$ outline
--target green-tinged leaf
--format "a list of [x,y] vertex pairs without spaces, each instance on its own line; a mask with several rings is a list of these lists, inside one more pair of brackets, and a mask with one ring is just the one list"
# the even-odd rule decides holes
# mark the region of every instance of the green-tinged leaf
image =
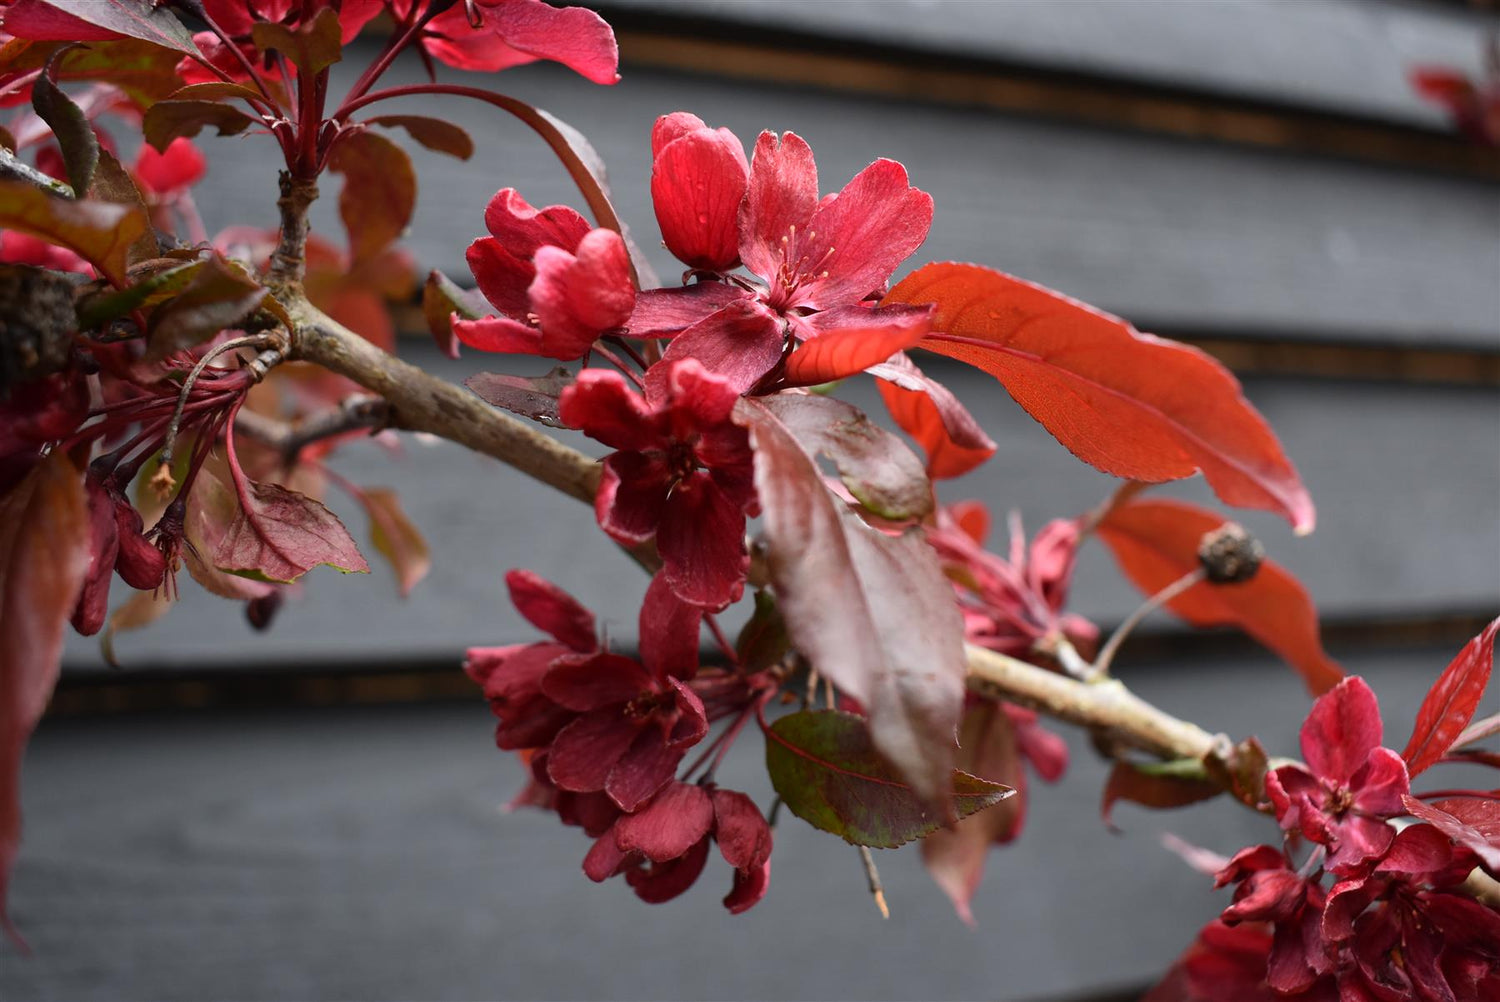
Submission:
[[332,7],[322,7],[312,20],[303,22],[294,28],[275,22],[256,22],[251,29],[252,39],[258,49],[279,51],[300,69],[305,77],[311,77],[342,59],[342,39],[338,11]]
[[463,319],[475,319],[489,312],[477,295],[458,286],[439,271],[432,270],[423,287],[422,305],[424,317],[436,344],[450,358],[459,358],[459,343],[452,329],[452,316],[456,313]]
[[526,377],[495,373],[479,373],[466,379],[464,384],[478,396],[494,406],[525,417],[547,426],[561,428],[567,427],[558,415],[558,402],[561,392],[575,380],[566,368],[560,366],[541,377]]
[[379,553],[386,558],[396,572],[402,597],[408,597],[415,586],[428,572],[431,566],[431,555],[425,539],[403,510],[395,491],[385,488],[367,488],[360,493],[359,498],[370,518],[371,543]]
[[165,6],[159,6],[151,0],[17,0],[5,10],[5,25],[10,34],[36,40],[84,41],[103,41],[125,36],[175,50],[196,58],[199,54],[191,34]]
[[933,489],[921,460],[895,435],[878,426],[854,406],[828,397],[798,393],[784,393],[762,398],[762,402],[796,438],[806,452],[826,455],[836,466],[843,483],[863,506],[882,518],[894,520],[918,520],[933,511],[934,503]]
[[1114,828],[1111,818],[1113,806],[1122,799],[1148,807],[1160,809],[1184,806],[1212,798],[1224,792],[1224,788],[1212,779],[1202,762],[1192,759],[1159,763],[1137,763],[1117,761],[1105,785],[1101,807],[1102,819],[1107,826]]
[[57,197],[24,182],[0,181],[0,229],[12,229],[29,233],[46,241],[73,250],[113,281],[123,285],[130,248],[150,227],[143,214],[124,206],[90,200],[74,201]]
[[88,192],[100,154],[99,143],[92,126],[83,111],[43,73],[35,79],[32,85],[32,105],[36,113],[51,129],[61,151],[69,182],[76,192]]
[[160,360],[180,350],[192,347],[245,320],[267,299],[267,291],[238,265],[216,255],[203,261],[181,292],[158,308],[152,315],[147,335],[146,360]]
[[133,310],[152,307],[171,297],[185,287],[205,264],[207,260],[198,260],[157,271],[137,280],[131,285],[118,291],[106,290],[86,296],[77,305],[79,329],[90,330],[126,315]]
[[785,624],[776,605],[774,597],[766,590],[757,590],[754,597],[754,611],[737,636],[735,648],[739,661],[739,670],[748,675],[762,671],[780,662],[787,654],[790,643]]
[[254,89],[241,84],[223,81],[212,81],[184,86],[175,90],[166,97],[171,100],[219,101],[229,98],[238,98],[264,102],[264,98]]
[[[87,196],[95,200],[122,205],[135,210],[149,219],[149,213],[142,196],[133,179],[111,152],[101,149],[98,154],[97,164]],[[127,264],[132,267],[140,262],[157,258],[160,254],[160,247],[153,229],[149,226],[130,248],[127,254]]]
[[19,940],[6,917],[5,898],[10,869],[18,853],[21,835],[20,768],[26,742],[45,709],[58,675],[65,627],[76,603],[89,567],[91,538],[87,501],[81,475],[64,450],[56,450],[38,462],[28,474],[0,498],[0,927]]
[[794,646],[828,679],[867,710],[874,744],[936,813],[947,809],[943,797],[955,762],[957,729],[964,699],[966,667],[961,619],[949,584],[919,529],[894,537],[868,527],[826,488],[815,463],[770,410],[752,401],[740,401],[735,420],[748,428],[755,453],[755,482],[763,510],[769,577]]
[[173,140],[180,137],[194,138],[204,127],[213,126],[221,136],[239,134],[257,120],[235,107],[215,101],[196,100],[164,100],[152,105],[145,114],[142,124],[144,139],[159,152],[164,152]]
[[380,134],[364,131],[346,135],[336,144],[329,165],[330,169],[344,176],[345,182],[339,198],[339,211],[349,237],[351,255],[357,263],[373,258],[400,236],[408,224],[414,211],[417,192],[417,181],[409,158],[399,146]]
[[403,129],[417,142],[427,149],[452,156],[462,160],[470,159],[474,151],[473,141],[464,129],[448,121],[424,116],[408,115],[384,115],[365,120],[364,124]]
[[[775,790],[790,811],[813,826],[836,835],[853,844],[892,849],[933,832],[945,822],[944,817],[927,806],[901,778],[900,774],[876,751],[865,719],[838,710],[793,713],[775,722],[766,734],[767,767]],[[941,793],[952,817],[962,819],[1014,795],[1014,789],[953,769],[949,789]]]
[[340,520],[318,501],[274,483],[251,482],[247,494],[241,496],[241,510],[233,522],[229,524],[211,559],[219,570],[254,580],[281,583],[292,582],[314,567],[325,564],[345,573],[368,573],[368,565]]

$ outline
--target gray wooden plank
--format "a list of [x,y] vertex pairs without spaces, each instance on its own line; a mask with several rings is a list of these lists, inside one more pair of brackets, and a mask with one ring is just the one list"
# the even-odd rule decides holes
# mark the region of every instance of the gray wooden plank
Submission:
[[[252,634],[238,607],[185,584],[183,606],[153,628],[121,637],[116,648],[129,667],[193,666],[204,662],[285,666],[351,664],[407,657],[457,659],[467,645],[526,641],[534,632],[510,609],[501,577],[510,567],[532,567],[575,593],[602,616],[613,637],[632,638],[643,581],[640,571],[596,530],[589,510],[503,466],[446,444],[407,438],[404,458],[394,459],[372,444],[356,443],[337,454],[332,466],[359,484],[396,486],[409,513],[431,542],[435,568],[407,602],[398,600],[391,575],[372,553],[375,572],[366,577],[316,569],[267,634]],[[1276,428],[1320,507],[1320,528],[1309,538],[1295,539],[1285,524],[1258,512],[1236,515],[1264,539],[1274,557],[1300,575],[1326,615],[1344,618],[1483,612],[1500,604],[1500,462],[1494,449],[1500,424],[1500,395],[1491,390],[1272,379],[1248,380],[1246,393]],[[986,375],[938,361],[929,368],[948,382],[1000,444],[996,458],[964,480],[942,488],[947,501],[978,496],[997,510],[1019,507],[1033,531],[1045,518],[1075,514],[1093,507],[1117,482],[1072,459]],[[1078,610],[1106,622],[1120,619],[1138,601],[1100,547],[1085,548],[1074,601]],[[409,357],[449,379],[487,368],[517,371],[517,360],[469,355],[452,364],[424,346]],[[66,660],[71,671],[102,669],[95,641],[70,635]],[[336,492],[329,501],[363,541],[366,519]],[[883,413],[870,385],[854,382],[848,396],[878,414]],[[1167,491],[1208,503],[1212,496],[1196,481]],[[571,435],[568,440],[597,452],[596,445]]]
[[[1074,765],[1061,785],[1036,789],[1027,830],[1016,845],[994,854],[975,905],[979,929],[966,930],[922,871],[914,848],[877,854],[894,917],[878,919],[852,848],[787,816],[778,827],[770,896],[744,917],[729,917],[718,902],[729,886],[728,869],[716,858],[686,897],[656,909],[638,903],[619,881],[596,887],[577,869],[588,842],[540,812],[498,813],[521,779],[514,760],[492,748],[489,712],[477,701],[453,706],[189,714],[44,721],[29,750],[24,777],[26,840],[10,889],[13,916],[37,951],[26,960],[0,946],[0,998],[32,1000],[241,999],[846,999],[1053,998],[1145,981],[1156,974],[1228,899],[1155,843],[1163,830],[1224,853],[1277,835],[1268,820],[1223,802],[1157,815],[1121,806],[1122,837],[1107,834],[1096,814],[1105,767],[1070,730]],[[1130,683],[1147,698],[1210,728],[1261,735],[1274,753],[1291,751],[1308,699],[1291,673],[1250,658],[1129,672]],[[1454,651],[1418,650],[1354,659],[1380,695],[1390,744],[1403,742],[1422,693]],[[721,771],[721,781],[767,804],[769,792],[753,727]],[[1434,775],[1432,785],[1483,781],[1471,774]]]
[[[634,72],[608,92],[564,71],[530,66],[495,79],[464,78],[536,101],[589,134],[610,167],[618,207],[664,277],[682,270],[661,248],[648,194],[650,126],[658,114],[685,107],[734,129],[749,144],[762,127],[797,130],[818,154],[824,189],[835,189],[879,155],[906,163],[915,184],[933,193],[938,210],[930,238],[912,262],[951,259],[983,262],[1067,292],[1150,327],[1315,340],[1500,350],[1500,202],[1494,184],[1017,119],[982,112],[893,103],[802,90],[758,88],[661,72]],[[463,249],[482,231],[482,207],[500,186],[516,186],[533,204],[579,200],[546,148],[524,128],[488,106],[423,98],[390,106],[448,115],[474,132],[480,150],[468,164],[415,150],[423,190],[407,245],[422,264],[467,278]],[[275,224],[274,146],[263,135],[202,142],[213,164],[199,200],[211,230],[235,223]],[[339,180],[329,177],[314,223],[331,235],[340,232],[333,202]],[[416,82],[420,68],[402,63],[388,77],[390,83]]]
[[1483,27],[1494,24],[1494,17],[1435,5],[1368,0],[1220,0],[1214,3],[1182,3],[1171,0],[1072,0],[1063,4],[1041,0],[878,0],[858,4],[834,0],[607,0],[597,5],[609,13],[689,16],[725,26],[804,34],[840,46],[876,45],[926,54],[1001,62],[1049,70],[1092,75],[1438,128],[1448,127],[1443,113],[1414,95],[1405,74],[1418,64],[1450,65],[1478,76],[1482,65]]

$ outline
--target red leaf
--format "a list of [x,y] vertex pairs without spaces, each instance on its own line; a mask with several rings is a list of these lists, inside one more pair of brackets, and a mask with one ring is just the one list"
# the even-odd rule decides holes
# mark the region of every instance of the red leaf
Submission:
[[278,51],[300,69],[303,77],[308,79],[342,59],[342,35],[338,11],[330,7],[324,7],[312,18],[292,27],[274,22],[257,21],[251,28],[252,38],[257,49]]
[[953,827],[935,830],[921,842],[922,861],[938,886],[948,895],[962,921],[972,926],[975,922],[969,905],[981,881],[987,855],[993,844],[1008,842],[1019,835],[1025,815],[1025,772],[1014,726],[1004,708],[991,701],[981,701],[967,708],[960,730],[959,768],[964,772],[1012,787],[1017,793],[1000,804],[956,823]]
[[1101,807],[1101,817],[1107,826],[1114,829],[1111,817],[1113,807],[1120,799],[1157,809],[1185,806],[1215,797],[1224,791],[1220,785],[1207,778],[1201,762],[1190,761],[1145,765],[1123,761],[1116,762],[1105,784]]
[[[1341,668],[1322,650],[1316,611],[1309,596],[1295,577],[1273,561],[1265,559],[1255,577],[1246,583],[1217,585],[1200,583],[1167,604],[1167,608],[1197,627],[1236,625],[1287,661],[1300,674],[1314,695],[1328,690],[1344,676]],[[1197,550],[1202,535],[1221,526],[1226,519],[1211,511],[1180,501],[1148,500],[1115,507],[1097,529],[1101,539],[1111,548],[1124,573],[1143,594],[1152,594],[1199,566]]]
[[755,482],[763,510],[770,578],[792,642],[826,678],[868,710],[873,742],[925,802],[941,808],[955,758],[955,737],[964,698],[965,663],[961,620],[949,586],[931,549],[916,529],[895,537],[870,529],[829,493],[816,466],[785,427],[764,407],[744,401],[736,409],[736,420],[749,428],[755,455]]
[[1181,479],[1201,470],[1219,497],[1229,504],[1270,510],[1285,516],[1301,534],[1312,531],[1316,514],[1306,490],[1267,423],[1241,395],[1239,383],[1221,364],[1194,348],[1139,333],[1120,319],[1046,289],[981,266],[936,262],[915,271],[887,294],[886,303],[936,304],[933,330],[921,346],[983,369],[1000,380],[1012,397],[1078,458],[1112,475],[1151,482]]
[[891,849],[932,832],[944,823],[944,817],[964,818],[1015,794],[1013,789],[953,769],[939,793],[944,811],[931,810],[930,798],[918,796],[876,750],[865,719],[839,711],[801,712],[784,716],[766,731],[767,767],[774,787],[789,811],[815,827],[837,835],[853,844]]
[[1448,666],[1430,689],[1419,710],[1412,735],[1403,753],[1410,775],[1414,777],[1440,760],[1453,745],[1472,719],[1492,672],[1496,637],[1500,629],[1500,618],[1496,618],[1483,632],[1468,643]]
[[62,450],[55,450],[0,500],[0,927],[20,942],[5,912],[5,896],[10,869],[18,852],[21,834],[19,780],[24,746],[46,706],[58,674],[64,630],[89,568],[91,538],[87,500],[81,476]]
[[393,128],[403,128],[414,140],[427,149],[453,156],[461,160],[469,160],[475,149],[472,139],[464,129],[450,122],[426,116],[408,115],[384,115],[365,120],[365,124]]
[[143,139],[160,152],[164,152],[176,138],[193,138],[205,127],[214,126],[219,136],[235,135],[249,127],[255,120],[235,107],[212,100],[159,100],[147,110],[142,121]]
[[416,584],[426,576],[431,566],[431,555],[425,539],[403,510],[395,491],[387,488],[365,488],[357,495],[370,519],[371,543],[380,554],[386,558],[396,572],[402,598],[408,597]]
[[218,569],[254,580],[287,583],[322,563],[344,572],[368,573],[369,568],[346,529],[333,513],[316,500],[276,484],[248,482],[248,493],[241,495],[241,511],[225,533],[213,555],[212,561]]
[[934,506],[932,487],[919,460],[898,437],[875,424],[858,409],[840,400],[799,392],[789,392],[761,398],[761,402],[789,430],[808,454],[822,454],[834,462],[842,481],[856,500],[879,517],[891,520],[919,519],[929,514]]
[[124,285],[127,257],[132,245],[148,231],[149,225],[144,215],[125,206],[97,201],[73,201],[52,195],[28,183],[0,181],[0,229],[13,230],[31,234],[49,243],[74,250],[117,284]]
[[92,0],[86,3],[74,2],[67,4],[67,10],[59,9],[60,4],[33,0],[17,0],[5,10],[4,30],[15,37],[39,40],[82,41],[106,40],[125,36],[139,39],[197,57],[199,53],[190,34],[171,12],[148,0]]
[[329,166],[331,170],[344,175],[345,182],[339,198],[339,211],[348,235],[351,255],[357,263],[372,258],[400,236],[410,221],[415,207],[418,184],[410,159],[402,149],[384,136],[370,132],[357,132],[345,136],[336,144]]
[[942,479],[958,477],[978,467],[994,454],[996,447],[992,441],[985,447],[969,447],[956,442],[944,421],[942,412],[929,392],[907,389],[885,379],[877,379],[876,384],[892,417],[901,428],[914,439],[927,455],[927,472],[932,479]]

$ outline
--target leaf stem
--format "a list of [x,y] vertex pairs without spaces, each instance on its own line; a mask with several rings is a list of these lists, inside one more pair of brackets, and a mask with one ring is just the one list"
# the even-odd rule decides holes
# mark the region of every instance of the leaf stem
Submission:
[[862,845],[857,847],[866,876],[870,892],[880,912],[883,919],[889,920],[890,913],[877,867],[870,849]]
[[1147,616],[1194,586],[1205,580],[1206,572],[1201,566],[1169,584],[1141,604],[1122,622],[1108,639],[1093,663],[1093,677],[1102,677],[1107,674],[1114,658],[1120,647],[1139,623]]

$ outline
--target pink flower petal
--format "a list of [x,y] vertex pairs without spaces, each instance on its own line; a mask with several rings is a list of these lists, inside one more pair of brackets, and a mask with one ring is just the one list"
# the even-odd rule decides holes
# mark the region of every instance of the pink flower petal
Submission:
[[506,317],[492,316],[472,320],[454,319],[451,326],[454,335],[461,343],[479,350],[502,353],[538,355],[542,353],[542,333],[537,329]]
[[579,792],[592,792],[604,789],[610,772],[635,740],[640,730],[634,723],[624,718],[616,707],[594,711],[579,717],[560,731],[552,743],[547,762],[548,774],[554,783],[563,789]]
[[590,652],[597,648],[597,632],[594,615],[567,592],[530,570],[516,569],[507,573],[505,578],[512,603],[528,622],[577,652]]
[[648,903],[663,903],[678,896],[691,887],[701,873],[706,863],[709,851],[708,840],[703,838],[682,856],[668,862],[626,870],[626,879],[639,898]]
[[565,205],[555,205],[538,208],[531,206],[515,189],[507,188],[499,190],[487,204],[484,216],[487,228],[502,247],[515,256],[529,261],[540,246],[555,246],[573,253],[591,228],[587,220],[573,208]]
[[657,532],[657,544],[664,563],[663,573],[675,593],[685,601],[715,611],[741,598],[749,561],[744,541],[745,515],[739,504],[722,490],[713,479],[700,471],[679,481],[667,501]]
[[673,782],[662,789],[644,809],[622,818],[615,826],[616,842],[622,851],[639,851],[654,862],[662,862],[682,856],[696,843],[707,837],[715,818],[715,809],[708,792],[696,784]]
[[1316,700],[1301,730],[1301,748],[1304,759],[1313,773],[1334,786],[1347,786],[1349,779],[1381,743],[1382,728],[1376,696],[1360,677],[1348,677]]
[[206,171],[206,160],[189,139],[180,136],[172,141],[165,152],[159,152],[149,144],[143,144],[136,158],[134,173],[143,188],[158,195],[175,193],[190,187],[203,177]]
[[667,677],[690,678],[698,671],[702,608],[684,602],[675,595],[663,574],[658,573],[653,578],[646,592],[639,615],[639,648],[642,662],[650,673],[661,680]]
[[707,370],[724,379],[736,395],[748,391],[780,361],[785,342],[782,320],[757,300],[746,298],[732,301],[710,316],[674,337],[660,361],[646,373],[646,386],[648,399],[659,401],[668,396],[667,374],[673,364],[682,360],[695,359]]
[[672,780],[675,771],[686,749],[669,745],[658,727],[648,725],[640,730],[634,742],[613,767],[605,785],[605,790],[613,801],[625,812],[635,811]]
[[608,831],[598,837],[584,859],[583,868],[585,875],[595,882],[602,882],[620,873],[629,859],[629,855],[618,848],[613,831]]
[[731,891],[723,900],[723,904],[731,914],[741,914],[763,899],[768,890],[771,864],[768,859],[757,867],[747,870],[736,870]]
[[595,504],[597,523],[611,538],[625,545],[642,543],[656,534],[671,491],[671,472],[660,459],[640,453],[618,452],[606,458],[603,463],[603,473]]
[[855,176],[833,200],[822,203],[813,214],[797,252],[813,271],[828,276],[803,289],[799,298],[809,305],[824,308],[857,301],[883,287],[897,266],[924,242],[932,222],[933,200],[929,194],[909,186],[907,172],[901,164],[881,158]]
[[715,823],[715,837],[724,858],[729,864],[739,870],[759,869],[769,858],[772,851],[772,832],[766,820],[752,799],[742,792],[714,789],[711,796]]
[[746,290],[723,283],[710,281],[679,288],[643,290],[637,294],[636,306],[627,325],[630,336],[645,339],[674,336],[708,318],[733,301],[751,297]]
[[1405,813],[1403,797],[1410,792],[1410,782],[1405,762],[1394,750],[1381,747],[1373,750],[1365,763],[1352,776],[1348,785],[1354,797],[1354,808],[1372,816],[1391,817]]
[[798,230],[804,230],[818,203],[818,181],[814,157],[808,144],[794,133],[788,132],[778,140],[774,132],[765,131],[759,136],[752,159],[748,192],[740,214],[740,256],[750,271],[770,281],[776,279]]
[[663,364],[665,379],[662,406],[668,408],[672,435],[679,441],[690,441],[705,431],[728,427],[738,428],[732,424],[731,416],[740,396],[729,380],[707,368],[698,360],[690,358]]
[[631,390],[624,377],[616,372],[597,369],[584,369],[575,382],[564,389],[559,399],[558,412],[563,423],[586,434],[612,448],[630,452],[640,452],[660,446],[662,438],[661,424],[642,397]]
[[666,246],[678,259],[690,267],[712,271],[726,271],[739,264],[738,214],[748,186],[748,170],[740,141],[727,130],[711,130],[704,128],[686,133],[666,145],[654,156],[651,180],[653,204]]
[[622,238],[612,230],[598,229],[587,234],[579,245],[576,257],[561,248],[545,246],[538,249],[535,258],[537,273],[528,290],[529,304],[542,330],[545,356],[566,360],[581,358],[601,334],[625,324],[634,306],[635,294],[629,271],[629,259]]
[[466,251],[466,259],[480,292],[496,309],[512,318],[526,318],[530,308],[527,290],[536,276],[536,267],[530,259],[535,252],[534,246],[519,256],[492,236],[474,240]]
[[702,739],[708,732],[708,723],[704,706],[698,694],[677,678],[668,678],[674,691],[677,720],[668,736],[668,743],[671,747],[684,751]]
[[651,146],[653,162],[665,147],[677,139],[694,132],[708,129],[706,123],[699,117],[691,113],[678,111],[658,117],[653,126],[651,138]]
[[651,689],[650,674],[636,661],[616,654],[601,652],[596,654],[559,658],[542,678],[541,689],[547,697],[562,706],[574,711],[585,712],[626,703]]

